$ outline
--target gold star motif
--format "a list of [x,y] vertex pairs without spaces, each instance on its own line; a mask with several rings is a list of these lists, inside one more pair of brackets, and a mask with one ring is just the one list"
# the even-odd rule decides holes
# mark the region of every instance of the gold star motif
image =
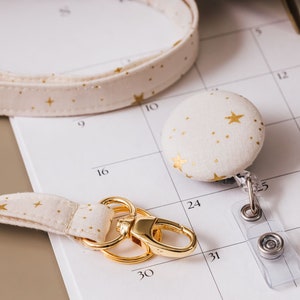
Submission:
[[144,93],[142,93],[138,95],[134,95],[134,100],[135,100],[133,104],[141,104],[141,103],[144,99]]
[[229,120],[229,123],[227,124],[235,123],[233,122],[240,123],[240,117],[241,119],[244,115],[243,114],[237,115],[233,112],[231,110],[231,116],[228,116],[224,118]]
[[115,69],[114,72],[116,73],[120,73],[121,72],[123,68],[121,67],[119,67]]
[[36,208],[41,205],[43,204],[39,201],[35,203],[34,204],[35,208]]
[[173,47],[177,46],[179,43],[180,45],[181,39],[177,41],[173,44]]
[[53,103],[54,101],[50,96],[46,102],[49,106],[50,107]]
[[182,165],[188,161],[186,160],[181,158],[181,157],[178,153],[177,156],[173,158],[172,159],[173,163],[174,161],[173,167],[177,169],[182,172]]
[[0,210],[7,210],[6,206],[8,205],[6,204],[1,204],[0,206]]
[[215,172],[214,175],[213,179],[210,180],[213,181],[218,181],[222,180],[226,178],[226,176],[218,176]]

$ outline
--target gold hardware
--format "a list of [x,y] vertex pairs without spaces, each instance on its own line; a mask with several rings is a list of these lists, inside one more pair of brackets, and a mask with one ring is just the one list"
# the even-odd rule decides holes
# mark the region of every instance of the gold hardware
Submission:
[[[119,220],[117,226],[117,230],[121,232],[126,232],[125,236],[131,238],[133,242],[144,249],[146,251],[142,254],[137,256],[127,257],[120,256],[112,252],[108,251],[108,248],[102,248],[101,250],[104,254],[107,257],[118,262],[128,264],[139,263],[147,260],[151,258],[154,254],[151,250],[150,246],[146,243],[140,240],[135,238],[134,235],[130,236],[131,231],[130,226],[135,220],[130,217],[126,217]],[[144,210],[136,207],[137,214],[144,216],[150,216],[150,214]],[[155,238],[159,241],[161,240],[162,234],[160,230],[155,230],[153,234]],[[126,207],[124,206],[114,207],[114,211],[117,213],[122,212],[126,212]]]
[[[86,238],[77,238],[78,240],[82,242],[83,245],[94,249],[95,250],[100,250],[108,248],[115,246],[119,243],[124,239],[126,238],[127,233],[123,231],[124,232],[120,232],[120,235],[114,239],[110,241],[100,243]],[[126,198],[120,197],[110,197],[102,200],[101,203],[105,205],[120,203],[127,209],[129,214],[128,218],[130,218],[134,219],[134,218],[136,214],[136,209]],[[117,214],[118,210],[118,207],[115,207],[114,210]]]
[[[126,216],[119,219],[117,223],[116,228],[119,233],[118,237],[110,241],[101,243],[84,238],[79,238],[80,241],[86,246],[95,250],[100,250],[109,258],[118,262],[125,263],[138,263],[146,260],[150,258],[155,254],[165,256],[178,258],[186,256],[192,253],[196,249],[197,242],[195,233],[189,229],[177,223],[164,219],[154,217],[144,210],[139,208],[135,208],[129,200],[121,197],[109,197],[100,202],[105,205],[120,204],[120,205],[112,207],[115,213],[126,212]],[[141,255],[130,257],[126,257],[120,256],[107,250],[117,245],[126,238],[130,238],[134,243],[145,249],[145,252]],[[170,231],[184,235],[189,238],[189,242],[187,246],[183,247],[178,247],[163,243],[162,240],[162,230]]]

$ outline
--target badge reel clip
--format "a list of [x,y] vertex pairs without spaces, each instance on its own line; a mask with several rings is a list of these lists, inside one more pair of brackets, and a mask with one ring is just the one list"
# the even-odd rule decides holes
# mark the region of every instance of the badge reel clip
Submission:
[[201,181],[220,181],[230,178],[234,178],[238,185],[248,193],[249,200],[236,203],[232,209],[234,216],[248,243],[264,277],[270,287],[274,287],[300,278],[299,257],[291,245],[281,225],[266,218],[266,211],[262,211],[257,193],[264,188],[254,174],[244,170],[251,165],[261,150],[264,139],[264,125],[260,114],[256,107],[248,100],[242,96],[231,92],[215,90],[197,93],[178,105],[167,120],[162,133],[162,147],[167,161],[176,169],[189,178]]
[[244,171],[234,177],[237,183],[244,191],[248,193],[248,202],[242,201],[235,203],[232,208],[233,215],[249,245],[256,261],[267,283],[270,287],[274,288],[286,283],[293,282],[300,278],[300,260],[299,256],[289,241],[288,237],[284,230],[282,225],[277,221],[266,219],[270,214],[267,208],[262,209],[260,205],[263,199],[256,194],[263,189],[261,182],[254,175],[247,171]]

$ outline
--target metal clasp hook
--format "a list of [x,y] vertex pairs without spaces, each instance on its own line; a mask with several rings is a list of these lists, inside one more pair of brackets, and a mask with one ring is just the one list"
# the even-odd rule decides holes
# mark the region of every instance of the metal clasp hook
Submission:
[[[155,254],[164,256],[180,258],[188,255],[194,251],[196,247],[197,241],[195,233],[189,229],[177,223],[163,219],[154,217],[144,210],[139,208],[135,208],[129,200],[121,197],[109,197],[100,202],[105,205],[116,204],[122,204],[117,206],[113,207],[114,213],[122,213],[127,212],[126,216],[118,220],[116,228],[119,234],[116,238],[110,241],[106,241],[101,243],[84,238],[79,239],[84,245],[95,250],[100,250],[110,259],[123,263],[138,263],[146,260],[150,258]],[[116,246],[125,239],[129,238],[136,244],[144,248],[146,252],[141,255],[129,257],[120,256],[110,251],[110,249]],[[187,246],[183,247],[177,247],[161,242],[162,238],[162,230],[170,231],[184,235],[189,238],[189,242]]]
[[[158,218],[152,216],[147,217],[140,217],[136,218],[134,223],[131,229],[131,235],[137,239],[148,245],[153,253],[157,255],[172,257],[178,257],[176,258],[187,256],[195,250],[197,241],[196,236],[193,231],[179,224],[166,219]],[[166,230],[186,235],[190,241],[188,245],[184,247],[178,247],[166,244],[156,239],[154,233],[158,230]]]

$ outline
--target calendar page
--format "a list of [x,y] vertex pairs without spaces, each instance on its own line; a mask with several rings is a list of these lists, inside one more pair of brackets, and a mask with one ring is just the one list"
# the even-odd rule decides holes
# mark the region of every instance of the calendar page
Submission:
[[[160,137],[163,124],[174,107],[188,97],[199,91],[220,89],[239,93],[252,101],[260,111],[266,125],[266,140],[261,152],[249,170],[254,173],[263,181],[262,205],[271,211],[267,218],[278,220],[283,226],[292,246],[300,253],[300,198],[300,36],[295,33],[279,0],[251,1],[203,1],[199,2],[200,21],[200,50],[198,59],[190,71],[178,82],[167,90],[153,97],[151,101],[138,106],[104,114],[65,118],[10,118],[35,192],[54,193],[80,203],[95,202],[107,197],[117,195],[128,198],[137,206],[145,209],[155,216],[175,221],[193,229],[197,235],[198,243],[196,250],[186,258],[175,259],[158,256],[137,265],[122,265],[109,260],[100,252],[88,250],[78,243],[65,237],[49,235],[69,294],[71,299],[119,299],[123,297],[133,299],[260,299],[271,300],[300,299],[299,279],[274,289],[268,286],[245,238],[232,213],[232,206],[248,196],[233,183],[206,183],[194,181],[184,177],[166,163],[161,147]],[[112,53],[97,64],[83,61],[86,65],[78,64],[73,68],[66,66],[67,72],[92,72],[109,62],[119,62],[147,53],[146,49],[136,48],[134,44],[124,55]],[[84,1],[70,1],[65,6],[53,0],[51,13],[57,13],[57,21],[71,17],[80,19],[80,12],[86,9]],[[157,33],[147,35],[153,39],[147,46],[150,52],[164,47],[168,31],[177,34],[168,24],[159,23]],[[110,1],[116,5],[133,5],[125,1]],[[77,59],[70,54],[70,64]],[[157,22],[164,22],[157,14]],[[148,25],[158,24],[152,21]],[[143,12],[144,18],[148,9]]]

